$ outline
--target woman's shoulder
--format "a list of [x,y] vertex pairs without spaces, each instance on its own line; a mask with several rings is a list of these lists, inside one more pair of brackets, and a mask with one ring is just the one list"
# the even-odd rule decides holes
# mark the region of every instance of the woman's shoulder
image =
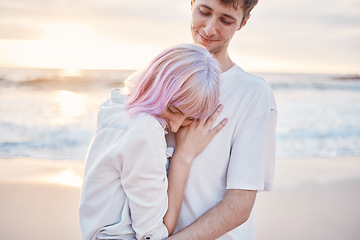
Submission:
[[146,134],[150,136],[154,136],[155,135],[160,136],[164,136],[164,129],[156,118],[148,114],[144,113],[140,113],[135,116],[136,117],[131,117],[129,120],[129,131],[135,133],[141,133],[142,135]]

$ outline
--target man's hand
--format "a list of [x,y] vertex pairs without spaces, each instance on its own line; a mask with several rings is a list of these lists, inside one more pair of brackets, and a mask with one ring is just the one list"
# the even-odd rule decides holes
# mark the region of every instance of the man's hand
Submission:
[[169,237],[170,240],[181,240],[185,239],[190,240],[202,240],[204,239],[209,240],[218,238],[228,232],[246,222],[249,217],[255,202],[257,191],[253,190],[229,189],[226,193],[225,197],[219,203],[209,210],[193,223],[184,229]]

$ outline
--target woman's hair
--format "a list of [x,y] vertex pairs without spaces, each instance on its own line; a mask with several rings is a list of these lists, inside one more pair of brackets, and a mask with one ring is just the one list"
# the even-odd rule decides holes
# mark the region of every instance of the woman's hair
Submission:
[[137,74],[130,77],[124,82],[129,94],[126,101],[129,114],[134,115],[143,112],[151,115],[157,118],[164,127],[164,121],[159,118],[160,114],[167,109],[168,105],[181,106],[184,113],[196,118],[202,118],[212,113],[219,101],[219,76],[220,72],[219,65],[215,58],[202,46],[193,44],[182,44],[165,50],[152,60],[148,66]]

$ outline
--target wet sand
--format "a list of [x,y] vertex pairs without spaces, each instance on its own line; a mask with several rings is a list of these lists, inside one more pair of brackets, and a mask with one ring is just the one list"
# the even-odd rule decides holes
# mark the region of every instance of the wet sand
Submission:
[[[270,192],[259,193],[257,199],[257,240],[295,240],[312,239],[320,240],[357,239],[360,234],[360,190],[360,158],[354,157],[349,158],[315,159],[278,159],[276,164],[275,183],[274,191]],[[84,165],[83,161],[48,160],[25,158],[14,158],[12,159],[0,159],[0,239],[18,240],[22,239],[35,240],[50,239],[54,240],[73,239],[80,239],[80,233],[78,217],[78,208],[80,196],[80,188]]]

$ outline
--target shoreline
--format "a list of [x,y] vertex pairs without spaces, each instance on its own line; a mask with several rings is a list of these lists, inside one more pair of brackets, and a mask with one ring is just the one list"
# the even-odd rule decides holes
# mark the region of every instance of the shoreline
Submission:
[[[342,239],[353,240],[358,239],[360,219],[360,190],[360,157],[344,157],[340,158],[328,158],[277,159],[275,174],[274,190],[270,192],[259,193],[257,197],[257,240],[289,240],[312,239],[323,240]],[[80,239],[80,230],[78,218],[78,208],[80,197],[81,183],[85,162],[80,160],[52,160],[19,157],[15,158],[0,158],[0,213],[0,239],[26,239],[33,240],[50,239],[54,240],[67,239],[73,240]]]

